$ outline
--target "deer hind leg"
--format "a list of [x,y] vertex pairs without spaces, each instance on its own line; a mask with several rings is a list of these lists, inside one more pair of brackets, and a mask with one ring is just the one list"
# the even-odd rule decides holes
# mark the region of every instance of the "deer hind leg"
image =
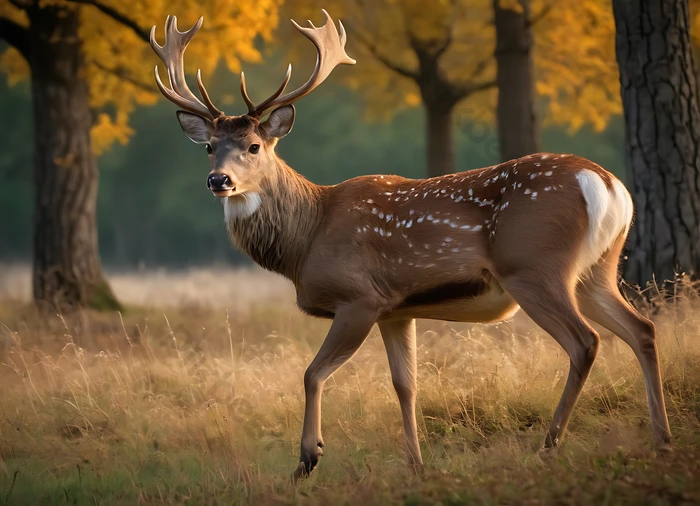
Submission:
[[385,321],[378,324],[387,352],[393,385],[397,394],[402,414],[404,432],[410,465],[419,470],[423,465],[418,438],[415,411],[417,386],[416,381],[417,370],[416,361],[416,337],[415,320],[409,320]]
[[538,275],[531,271],[507,277],[501,283],[531,319],[554,338],[563,347],[570,359],[570,368],[565,387],[544,442],[545,449],[557,446],[562,439],[573,410],[594,362],[599,345],[599,336],[582,317],[577,307],[574,291],[574,282],[567,280],[566,269],[562,269],[561,276],[554,272],[549,272]]
[[650,414],[653,441],[655,445],[667,444],[670,440],[670,430],[665,407],[655,335],[655,329],[653,323],[636,312],[622,297],[617,285],[617,272],[619,257],[625,238],[621,237],[613,248],[609,251],[601,262],[593,267],[589,275],[580,282],[577,288],[577,296],[582,313],[588,318],[606,328],[618,336],[631,347],[641,366],[646,390]]

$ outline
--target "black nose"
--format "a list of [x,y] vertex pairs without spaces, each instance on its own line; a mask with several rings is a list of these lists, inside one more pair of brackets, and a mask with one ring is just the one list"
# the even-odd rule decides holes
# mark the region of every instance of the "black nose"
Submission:
[[230,179],[226,174],[220,173],[213,173],[208,176],[207,183],[207,187],[211,190],[216,190],[214,191],[232,189],[232,185]]

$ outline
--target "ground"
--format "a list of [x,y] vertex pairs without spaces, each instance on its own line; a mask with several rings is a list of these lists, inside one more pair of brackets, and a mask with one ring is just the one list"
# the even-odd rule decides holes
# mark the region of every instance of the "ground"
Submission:
[[419,321],[419,427],[426,472],[417,476],[405,465],[399,408],[391,384],[383,346],[375,328],[359,353],[327,382],[323,400],[324,455],[309,479],[294,485],[289,478],[297,463],[303,411],[303,373],[323,338],[329,322],[302,315],[292,306],[293,291],[282,279],[257,271],[214,271],[114,273],[109,277],[126,310],[120,313],[40,314],[28,301],[27,269],[0,265],[0,504],[406,504],[672,504],[700,502],[700,299],[685,288],[675,301],[643,309],[656,321],[673,444],[669,450],[653,450],[641,371],[623,342],[604,332],[601,352],[560,449],[544,453],[539,449],[566,377],[568,361],[554,341],[519,313],[513,321],[491,326]]

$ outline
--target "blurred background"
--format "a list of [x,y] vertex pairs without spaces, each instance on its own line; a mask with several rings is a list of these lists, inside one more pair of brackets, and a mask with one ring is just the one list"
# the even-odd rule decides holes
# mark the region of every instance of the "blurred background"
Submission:
[[[625,11],[618,7],[618,42],[613,4],[604,0],[437,0],[431,3],[415,0],[239,0],[167,1],[123,0],[0,0],[0,263],[34,263],[34,296],[50,300],[60,290],[66,299],[80,299],[84,290],[66,285],[101,284],[100,262],[111,271],[161,267],[175,268],[241,264],[248,261],[229,246],[220,203],[204,188],[208,165],[204,148],[189,142],[175,120],[175,107],[160,96],[153,80],[153,66],[159,63],[148,43],[148,31],[155,23],[161,43],[166,14],[177,14],[180,30],[188,28],[203,14],[204,26],[187,51],[184,64],[191,79],[199,67],[212,98],[229,115],[246,111],[238,92],[240,70],[245,69],[253,101],[262,99],[278,86],[288,62],[293,62],[292,88],[307,79],[315,58],[313,46],[293,29],[288,19],[322,21],[321,7],[344,22],[349,34],[347,51],[359,63],[337,69],[322,87],[298,104],[294,132],[279,144],[279,153],[293,168],[317,184],[333,184],[360,174],[393,173],[415,178],[472,169],[537,151],[570,152],[598,162],[633,188],[634,178],[626,160],[625,126],[618,60],[634,42],[633,37],[619,37],[622,16],[646,15],[643,1]],[[695,2],[665,0],[652,8],[682,24],[681,45],[672,47],[694,74],[672,86],[696,88],[692,54],[695,50]],[[632,282],[644,283],[655,273],[668,279],[684,260],[678,254],[654,272],[654,267],[629,271]],[[687,158],[679,161],[681,168],[694,165]],[[638,58],[630,64],[642,69],[644,62]],[[686,126],[694,117],[677,120]]]

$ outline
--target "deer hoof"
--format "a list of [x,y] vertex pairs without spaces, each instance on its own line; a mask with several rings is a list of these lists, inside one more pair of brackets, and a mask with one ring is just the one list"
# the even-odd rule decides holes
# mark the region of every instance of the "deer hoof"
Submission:
[[317,465],[320,457],[324,455],[322,450],[323,442],[320,440],[314,450],[308,451],[302,448],[299,464],[293,475],[294,482],[300,479],[306,478]]

